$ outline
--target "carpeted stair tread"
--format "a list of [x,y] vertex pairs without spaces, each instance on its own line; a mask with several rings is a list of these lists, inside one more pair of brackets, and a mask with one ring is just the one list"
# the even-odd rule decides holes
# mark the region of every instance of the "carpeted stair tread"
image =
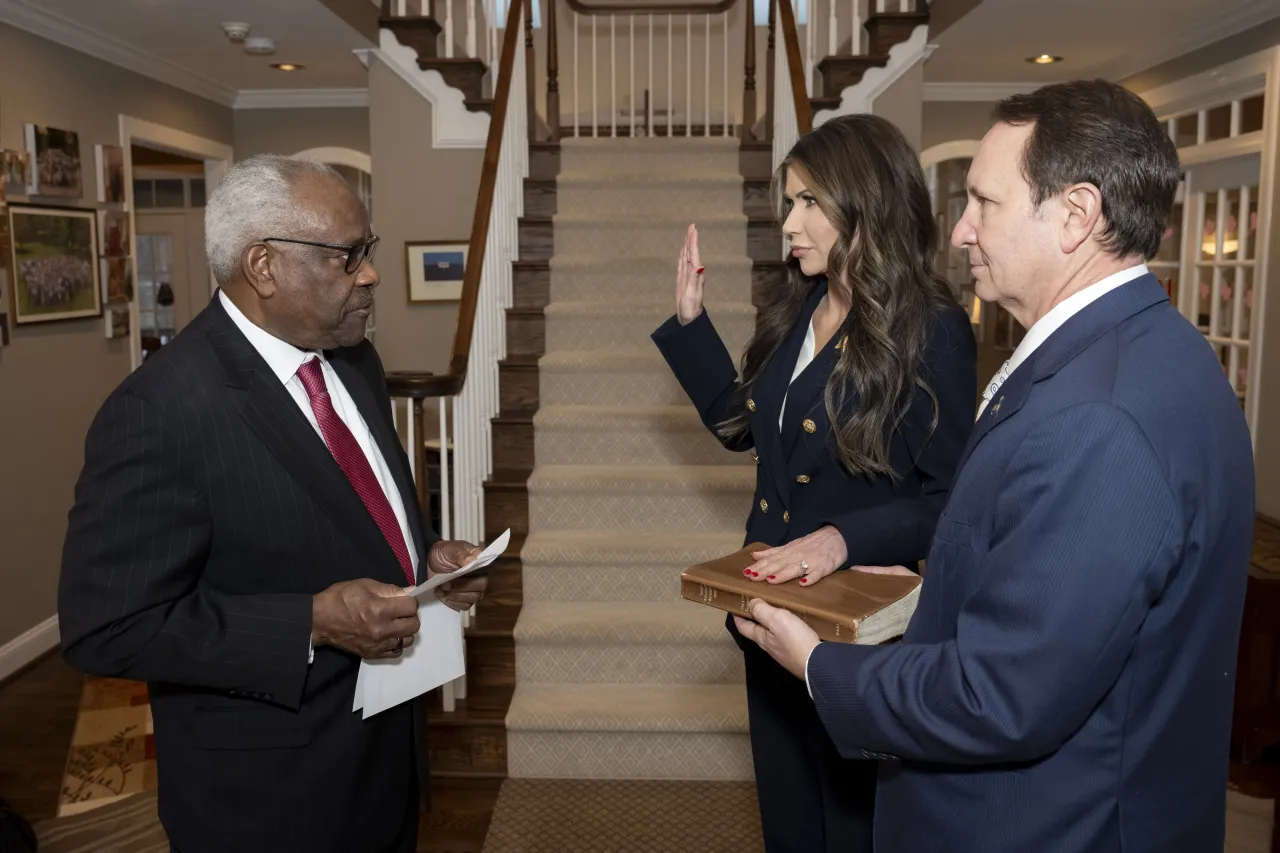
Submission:
[[518,685],[507,718],[508,731],[518,731],[696,733],[718,732],[740,734],[747,733],[747,713],[745,687],[740,684],[695,685],[578,684],[570,685]]
[[482,853],[763,853],[763,844],[755,790],[752,782],[648,780],[509,779],[503,782]]
[[[514,631],[516,642],[577,645],[590,642],[633,643],[640,645],[672,645],[687,644],[734,645],[725,627],[724,614],[718,610],[684,601],[669,602],[577,603],[533,602],[524,605]],[[678,571],[672,575],[678,584]]]
[[[643,317],[654,321],[654,328],[674,313],[674,298],[670,296],[664,300],[612,300],[606,303],[590,301],[556,301],[544,307],[544,314],[549,322],[554,318],[576,318],[586,316],[596,318],[619,317]],[[708,301],[704,308],[713,319],[719,316],[742,316],[754,319],[757,311],[754,305],[749,302]],[[636,342],[638,346],[653,345],[647,340]],[[674,293],[674,283],[669,289]]]
[[579,568],[604,564],[622,566],[664,565],[670,567],[675,576],[689,565],[727,554],[741,547],[742,535],[740,531],[736,533],[666,531],[659,537],[646,534],[556,530],[531,532],[527,538],[521,552],[521,559],[526,571],[531,567],[560,566]]
[[741,528],[722,532],[683,532],[677,529],[664,530],[659,533],[643,533],[554,530],[531,534],[522,551],[523,593],[526,607],[536,602],[663,602],[687,605],[680,597],[680,572],[691,565],[731,553],[742,546]]
[[754,491],[756,480],[755,466],[693,465],[633,466],[585,465],[536,466],[528,481],[530,496],[536,493],[553,494],[558,492],[587,493],[624,492],[630,494],[666,494],[689,491]]
[[708,464],[754,464],[749,454],[730,452],[711,434],[691,407],[674,405],[620,406],[547,405],[534,416],[536,460],[538,464],[641,465]]

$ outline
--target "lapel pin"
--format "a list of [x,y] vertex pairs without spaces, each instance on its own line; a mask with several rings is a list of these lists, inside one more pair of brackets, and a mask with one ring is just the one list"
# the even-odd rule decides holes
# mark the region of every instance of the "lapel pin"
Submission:
[[1003,396],[1001,396],[992,408],[993,415],[998,412],[1003,401]]

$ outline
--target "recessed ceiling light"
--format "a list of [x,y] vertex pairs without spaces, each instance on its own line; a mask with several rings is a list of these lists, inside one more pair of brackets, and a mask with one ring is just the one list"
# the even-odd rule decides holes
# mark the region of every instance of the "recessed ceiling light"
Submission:
[[1042,54],[1037,56],[1027,58],[1027,61],[1036,64],[1050,64],[1062,61],[1063,57],[1046,54]]
[[306,67],[300,64],[288,63],[275,63],[271,65],[271,67],[278,70],[285,71],[293,71],[302,70]]

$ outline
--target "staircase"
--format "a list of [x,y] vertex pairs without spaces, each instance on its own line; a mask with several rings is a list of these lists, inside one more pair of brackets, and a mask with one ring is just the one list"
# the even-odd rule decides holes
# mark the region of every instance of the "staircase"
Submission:
[[708,309],[733,352],[741,351],[755,322],[738,141],[732,138],[565,140],[561,144],[545,322],[545,353],[538,362],[540,407],[533,419],[535,464],[527,482],[528,534],[522,548],[523,607],[514,629],[516,687],[507,716],[508,768],[512,777],[749,780],[751,773],[741,655],[723,628],[723,615],[680,600],[678,575],[684,566],[738,548],[756,474],[749,455],[728,453],[706,430],[647,336],[674,310],[674,266],[688,222],[698,222],[703,262],[708,269]]

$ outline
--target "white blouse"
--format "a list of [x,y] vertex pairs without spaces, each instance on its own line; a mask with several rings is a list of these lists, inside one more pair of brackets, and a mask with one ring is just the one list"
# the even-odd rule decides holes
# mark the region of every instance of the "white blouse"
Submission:
[[[805,338],[798,356],[796,365],[788,387],[814,359],[816,338],[811,318]],[[787,397],[785,393],[779,417],[779,429],[781,432]]]

